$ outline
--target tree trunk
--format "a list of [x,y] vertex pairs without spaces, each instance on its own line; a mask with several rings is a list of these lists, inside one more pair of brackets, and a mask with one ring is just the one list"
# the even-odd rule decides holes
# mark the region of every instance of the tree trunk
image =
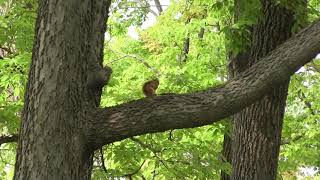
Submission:
[[[231,138],[230,134],[226,134],[224,135],[223,148],[222,152],[223,158],[224,156],[223,162],[226,162],[231,163],[232,161],[232,136]],[[225,172],[222,169],[221,171],[220,180],[229,180],[231,179],[229,174]]]
[[93,150],[87,140],[88,113],[97,108],[96,95],[101,93],[101,87],[88,87],[90,76],[100,69],[102,64],[103,47],[105,28],[110,1],[94,0],[85,0],[80,2],[76,0],[61,1],[47,0],[41,0],[39,4],[38,15],[36,26],[35,39],[26,93],[22,122],[18,144],[14,180],[27,179],[55,179],[90,179],[92,166],[92,154]]
[[[228,64],[227,68],[228,72],[228,79],[233,79],[233,78],[238,76],[244,71],[250,67],[248,67],[249,61],[249,48],[247,47],[243,47],[243,51],[237,54],[236,54],[230,49],[228,53]],[[233,129],[233,121],[234,117],[232,115],[229,119],[230,127],[230,132],[226,133],[225,133],[224,137],[222,155],[224,157],[223,161],[232,164],[232,157]],[[235,8],[234,17],[234,22],[238,22],[240,15],[241,17],[241,12],[245,11],[245,7],[243,7],[243,3],[239,0],[235,0],[234,3]],[[220,180],[230,180],[231,176],[222,170],[221,173]],[[246,31],[250,31],[251,27],[247,27]]]
[[[234,128],[233,127],[232,160],[232,164],[233,168],[232,179],[276,179],[282,126],[289,81],[289,79],[279,86],[272,89],[265,97],[233,116]],[[261,0],[262,6],[261,12],[265,15],[259,21],[257,25],[253,26],[250,53],[248,60],[249,67],[251,66],[262,57],[265,56],[291,36],[291,32],[294,22],[294,16],[293,12],[279,6],[275,6],[271,0]],[[238,66],[233,66],[235,71],[241,71]]]

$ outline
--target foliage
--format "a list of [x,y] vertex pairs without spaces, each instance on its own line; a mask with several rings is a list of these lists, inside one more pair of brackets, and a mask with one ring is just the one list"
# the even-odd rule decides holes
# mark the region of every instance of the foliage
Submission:
[[283,171],[296,171],[299,167],[297,164],[304,167],[320,167],[319,153],[320,143],[319,144],[320,133],[318,130],[320,127],[319,104],[316,100],[320,98],[318,91],[319,91],[319,75],[320,71],[315,72],[313,68],[309,66],[305,66],[300,72],[293,77],[290,86],[290,92],[288,98],[287,115],[285,119],[283,134],[283,140],[289,142],[282,146],[280,157],[280,166]]
[[[233,23],[235,11],[233,1],[182,0],[171,1],[170,5],[161,15],[156,17],[156,21],[153,26],[146,28],[140,27],[151,14],[151,1],[117,1],[113,2],[108,25],[108,39],[105,46],[104,64],[112,67],[114,73],[108,87],[104,89],[101,106],[111,106],[143,97],[142,84],[147,81],[156,77],[160,79],[160,85],[157,93],[187,93],[204,90],[222,83],[226,81],[226,50],[241,51],[249,43],[247,27],[255,23],[260,14],[258,10],[260,5],[258,0],[240,1],[246,10],[238,15],[237,23]],[[213,125],[199,128],[175,130],[162,133],[150,134],[107,145],[103,148],[104,161],[106,165],[107,173],[102,169],[101,153],[96,151],[94,164],[93,179],[102,179],[127,176],[162,179],[176,178],[201,179],[217,179],[221,169],[230,172],[230,164],[221,163],[221,154],[223,135],[229,130],[225,120]],[[0,55],[5,57],[0,60],[0,136],[17,133],[23,101],[23,97],[31,55],[37,4],[34,0],[16,0],[8,1],[0,0]],[[318,59],[306,66],[292,78],[288,99],[283,134],[283,145],[281,146],[279,175],[284,175],[293,172],[298,172],[300,167],[320,167],[319,154],[319,108],[319,74],[320,64]],[[6,144],[0,146],[0,179],[11,179],[14,161],[15,144]],[[308,6],[308,17],[307,22],[319,18],[320,3],[316,0],[310,0]],[[139,35],[138,39],[131,38],[128,34],[128,27],[134,25]],[[182,58],[186,38],[190,41],[189,50],[186,58]],[[281,5],[286,6],[289,1],[278,1]],[[204,37],[199,37],[200,29],[204,29]],[[299,12],[299,6],[291,6],[294,10]],[[305,22],[301,20],[299,25],[304,26]]]
[[[23,98],[29,64],[31,57],[32,46],[34,34],[34,26],[36,15],[36,1],[32,0],[6,1],[1,0],[0,3],[0,57],[5,56],[4,59],[0,59],[0,135],[17,134],[20,123],[20,117],[23,104]],[[1,146],[0,149],[1,158],[0,165],[1,170],[0,179],[12,179],[15,155],[16,144],[6,144]]]

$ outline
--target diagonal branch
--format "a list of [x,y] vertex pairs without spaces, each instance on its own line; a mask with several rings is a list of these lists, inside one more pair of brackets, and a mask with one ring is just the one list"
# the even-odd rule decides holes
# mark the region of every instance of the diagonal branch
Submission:
[[102,146],[100,149],[101,166],[102,170],[107,174],[108,173],[105,163],[104,154]]
[[316,115],[315,111],[312,106],[311,104],[312,103],[308,101],[306,96],[302,90],[299,90],[298,93],[298,98],[304,103],[306,108],[308,108],[311,114],[312,115]]
[[195,93],[174,95],[175,94],[163,95],[150,98],[145,98],[112,107],[100,109],[93,113],[88,134],[89,141],[96,149],[103,145],[137,135],[140,135],[148,133],[161,132],[172,129],[187,128],[197,127],[207,125],[229,116],[237,112],[261,98],[267,93],[272,90],[272,87],[280,84],[287,80],[302,66],[313,59],[320,51],[320,21],[318,21],[283,44],[249,69],[245,71],[236,78],[232,79],[222,86]]
[[[152,9],[150,5],[147,1],[136,0],[133,2],[136,2],[139,6],[140,4],[140,8],[147,8],[150,13],[151,13],[156,17],[159,15]],[[138,6],[137,8],[139,8]]]
[[156,74],[157,74],[158,77],[162,76],[161,75],[160,71],[159,71],[155,68],[148,64],[146,60],[136,55],[126,54],[121,52],[117,52],[113,50],[110,50],[115,53],[122,54],[122,56],[113,60],[112,60],[106,64],[111,64],[117,61],[121,60],[125,58],[131,58],[136,61],[140,63],[141,63],[152,71]]
[[159,14],[160,15],[163,11],[161,4],[159,0],[154,0],[154,2]]
[[320,67],[313,61],[312,60],[310,65],[315,71],[320,73]]
[[127,178],[132,179],[132,176],[137,174],[142,168],[146,161],[147,160],[144,160],[139,167],[139,168],[134,171],[134,172],[123,175],[123,177],[129,177]]

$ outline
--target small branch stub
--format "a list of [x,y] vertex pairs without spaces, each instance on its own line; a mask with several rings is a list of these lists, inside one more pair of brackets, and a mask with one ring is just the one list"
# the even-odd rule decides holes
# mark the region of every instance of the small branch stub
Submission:
[[87,81],[88,83],[88,87],[91,89],[97,89],[101,88],[107,84],[110,78],[112,73],[112,69],[110,67],[106,66],[100,69],[89,73]]

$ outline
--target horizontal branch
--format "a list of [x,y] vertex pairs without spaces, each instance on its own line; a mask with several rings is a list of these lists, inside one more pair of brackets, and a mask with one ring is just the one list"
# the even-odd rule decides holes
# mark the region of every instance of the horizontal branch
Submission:
[[137,135],[140,135],[148,133],[161,132],[172,129],[187,128],[197,127],[207,125],[229,116],[237,112],[261,98],[275,86],[280,84],[286,81],[302,66],[313,59],[320,51],[320,21],[302,31],[265,57],[249,69],[236,78],[231,80],[222,86],[214,88],[210,88],[204,91],[188,94],[166,95],[162,95],[151,98],[145,98],[133,101],[120,105],[97,110],[90,121],[92,126],[89,131],[89,139],[95,149],[103,145]]
[[4,136],[0,136],[0,146],[5,143],[17,142],[18,138],[18,135],[17,134],[13,134],[13,135]]

